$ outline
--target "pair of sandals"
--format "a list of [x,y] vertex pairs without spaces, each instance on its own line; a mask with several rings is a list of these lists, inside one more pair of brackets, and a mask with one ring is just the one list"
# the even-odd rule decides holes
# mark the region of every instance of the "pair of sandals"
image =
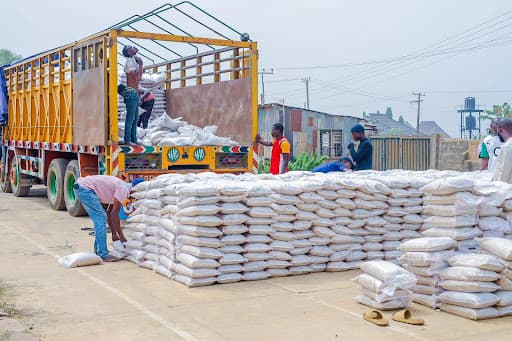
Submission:
[[[393,314],[391,318],[395,321],[413,325],[424,325],[424,320],[420,318],[413,318],[410,309],[404,309]],[[364,319],[379,326],[388,326],[389,322],[383,316],[382,312],[375,310],[370,310],[363,314]]]

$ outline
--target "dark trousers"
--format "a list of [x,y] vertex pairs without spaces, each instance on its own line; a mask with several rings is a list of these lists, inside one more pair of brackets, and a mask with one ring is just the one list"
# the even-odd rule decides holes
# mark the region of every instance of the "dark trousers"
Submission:
[[150,118],[155,100],[151,98],[151,100],[144,102],[140,105],[141,108],[145,110],[145,112],[140,115],[139,118],[137,126],[141,127],[145,129],[148,127],[149,118]]

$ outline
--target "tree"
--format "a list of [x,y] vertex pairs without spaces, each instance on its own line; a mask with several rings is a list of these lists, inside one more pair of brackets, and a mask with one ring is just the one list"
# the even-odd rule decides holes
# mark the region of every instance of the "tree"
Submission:
[[22,58],[22,56],[15,53],[7,49],[0,49],[0,66],[6,64],[8,64],[12,62]]
[[364,118],[366,118],[367,114],[366,111],[363,111],[362,116]]
[[386,112],[385,113],[388,118],[393,119],[393,114],[392,109],[391,107],[387,107],[386,110]]
[[504,101],[503,105],[493,105],[493,106],[492,110],[485,110],[485,114],[481,115],[483,119],[488,119],[507,118],[511,118],[512,116],[512,110],[511,105]]
[[406,123],[405,122],[403,115],[400,115],[398,121],[402,124]]

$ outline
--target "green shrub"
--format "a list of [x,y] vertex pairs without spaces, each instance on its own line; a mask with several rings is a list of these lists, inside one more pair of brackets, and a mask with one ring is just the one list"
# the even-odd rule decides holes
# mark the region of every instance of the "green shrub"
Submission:
[[310,154],[306,153],[302,153],[295,157],[289,164],[289,171],[310,171],[316,167],[322,164],[329,157],[323,156],[319,157],[316,153]]

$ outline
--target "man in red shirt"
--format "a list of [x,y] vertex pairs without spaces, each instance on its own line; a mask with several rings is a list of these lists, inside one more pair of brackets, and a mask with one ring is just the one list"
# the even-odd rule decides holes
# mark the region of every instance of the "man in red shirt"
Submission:
[[290,144],[286,137],[283,136],[284,126],[280,123],[275,123],[272,127],[271,134],[274,140],[271,142],[263,141],[259,133],[256,137],[256,142],[265,146],[272,146],[272,151],[270,169],[270,173],[276,175],[286,173],[288,170],[288,164],[290,160],[290,151],[291,149]]

